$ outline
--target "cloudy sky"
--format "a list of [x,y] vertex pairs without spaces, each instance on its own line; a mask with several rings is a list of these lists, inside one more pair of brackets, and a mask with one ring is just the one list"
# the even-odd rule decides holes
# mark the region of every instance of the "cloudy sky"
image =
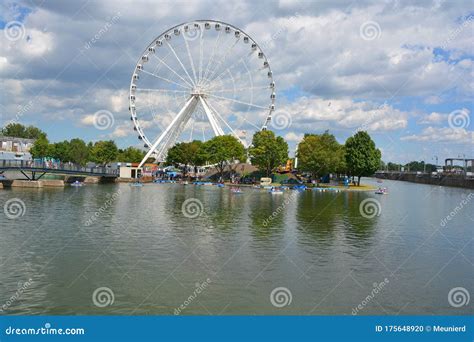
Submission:
[[[271,66],[276,87],[276,109],[272,129],[289,140],[292,151],[304,133],[319,133],[328,129],[342,142],[359,129],[369,130],[381,150],[385,161],[403,162],[423,159],[431,163],[437,155],[440,161],[445,158],[463,156],[474,158],[473,104],[474,8],[472,1],[275,1],[135,1],[115,0],[75,1],[51,0],[5,1],[0,6],[0,61],[1,93],[0,104],[2,125],[12,121],[35,125],[46,131],[50,140],[57,141],[79,137],[85,140],[114,139],[121,146],[140,146],[128,112],[128,88],[135,65],[145,48],[161,33],[178,24],[199,19],[213,19],[229,23],[242,29],[260,44]],[[99,111],[111,112],[114,121],[104,129],[97,129],[93,117]]]

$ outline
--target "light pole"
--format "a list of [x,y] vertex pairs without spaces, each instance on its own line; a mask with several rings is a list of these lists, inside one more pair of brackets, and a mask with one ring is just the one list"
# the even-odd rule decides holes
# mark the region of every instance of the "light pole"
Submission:
[[436,161],[436,166],[435,164],[437,170],[438,168],[438,156],[436,155],[435,154],[434,158]]

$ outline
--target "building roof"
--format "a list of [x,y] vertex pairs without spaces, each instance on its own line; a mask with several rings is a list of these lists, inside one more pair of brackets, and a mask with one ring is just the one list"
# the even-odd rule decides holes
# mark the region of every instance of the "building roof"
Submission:
[[7,136],[0,135],[0,141],[8,141],[24,143],[24,144],[31,143],[35,143],[33,142],[37,139],[31,139],[15,137]]

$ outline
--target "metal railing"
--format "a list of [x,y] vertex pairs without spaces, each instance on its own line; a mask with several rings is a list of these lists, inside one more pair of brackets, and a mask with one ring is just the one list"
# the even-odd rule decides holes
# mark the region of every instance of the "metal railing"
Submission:
[[66,171],[68,173],[78,172],[81,173],[100,174],[113,175],[118,175],[118,169],[113,169],[109,167],[83,167],[79,165],[71,163],[38,162],[34,161],[16,160],[0,160],[0,168],[7,169],[11,168],[24,169],[39,169],[48,171],[49,170],[54,171],[58,173],[62,171]]

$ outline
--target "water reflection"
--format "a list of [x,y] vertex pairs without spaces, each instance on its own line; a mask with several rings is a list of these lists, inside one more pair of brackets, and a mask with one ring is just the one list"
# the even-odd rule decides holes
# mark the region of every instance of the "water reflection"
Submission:
[[307,191],[299,196],[296,208],[296,214],[297,228],[301,233],[301,243],[310,245],[316,243],[321,246],[329,247],[337,240],[341,238],[351,240],[354,245],[366,247],[372,236],[377,223],[378,217],[372,218],[366,218],[362,216],[359,211],[359,204],[362,199],[367,198],[367,194],[362,193],[344,192],[335,193]]
[[[449,289],[460,284],[474,291],[469,285],[470,264],[452,256],[460,249],[467,259],[473,259],[472,250],[463,237],[472,235],[468,207],[458,212],[441,234],[433,234],[433,229],[468,192],[459,188],[443,191],[427,186],[399,182],[390,187],[390,195],[376,197],[373,193],[287,192],[281,195],[272,195],[264,191],[247,188],[239,195],[232,194],[228,188],[171,184],[147,184],[140,189],[126,184],[88,185],[81,188],[47,189],[16,189],[0,191],[0,205],[10,198],[21,198],[27,210],[21,218],[12,220],[0,214],[0,305],[8,300],[17,289],[19,281],[32,280],[32,285],[8,309],[7,314],[169,314],[188,297],[197,282],[210,277],[213,282],[188,313],[206,314],[199,302],[215,314],[223,311],[229,314],[275,314],[275,308],[268,303],[269,291],[278,284],[291,287],[294,297],[291,310],[277,312],[289,314],[307,314],[321,299],[326,298],[317,314],[350,313],[352,306],[346,307],[354,298],[354,285],[361,290],[361,299],[368,294],[366,290],[348,280],[326,297],[328,291],[352,270],[360,283],[370,286],[389,270],[398,269],[397,275],[403,282],[391,282],[383,296],[376,298],[379,304],[388,310],[405,314],[421,314],[425,313],[450,314],[444,299]],[[100,285],[109,287],[115,291],[115,305],[100,310],[92,304],[91,295]],[[359,206],[366,198],[375,198],[380,202],[382,210],[379,217],[367,218],[360,214]],[[182,207],[186,200],[195,198],[202,203],[203,214],[194,218],[184,216]],[[423,291],[423,286],[438,269],[443,269],[432,292]],[[385,314],[377,307],[364,309],[366,313]],[[456,284],[452,284],[452,270],[456,270]],[[468,313],[468,307],[458,308],[458,313]],[[420,251],[408,261],[404,261],[415,251]],[[90,225],[86,224],[91,217],[96,217]],[[419,244],[424,243],[426,248],[418,249]],[[448,261],[452,267],[442,268]],[[446,237],[452,244],[446,246]]]

